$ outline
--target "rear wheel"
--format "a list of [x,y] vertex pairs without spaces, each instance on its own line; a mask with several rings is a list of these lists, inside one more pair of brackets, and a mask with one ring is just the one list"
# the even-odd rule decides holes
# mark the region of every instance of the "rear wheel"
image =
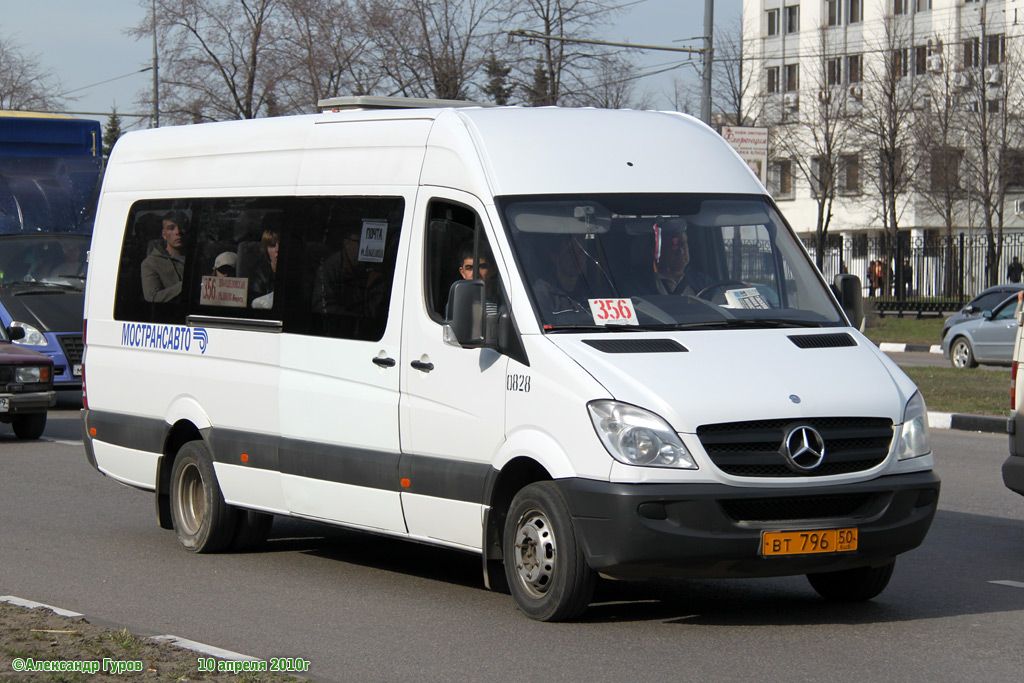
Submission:
[[887,586],[893,573],[895,560],[878,567],[863,567],[854,569],[806,575],[810,584],[819,595],[827,600],[841,602],[856,602],[870,600],[880,594]]
[[525,487],[513,499],[505,524],[503,543],[505,570],[511,594],[520,610],[531,618],[542,621],[561,621],[579,616],[586,608],[593,594],[595,579],[594,572],[588,567],[571,517],[561,494],[552,482],[538,482]]
[[950,354],[952,365],[956,368],[964,369],[976,367],[978,364],[974,357],[972,347],[969,341],[963,337],[958,337],[952,344]]
[[13,418],[12,423],[13,430],[16,436],[20,439],[32,440],[40,438],[45,429],[47,418],[47,413],[40,413],[21,415]]
[[190,441],[179,450],[172,469],[170,499],[173,527],[182,546],[191,551],[199,553],[209,553],[224,549],[234,538],[238,524],[237,511],[226,504],[221,493],[209,452],[201,441]]

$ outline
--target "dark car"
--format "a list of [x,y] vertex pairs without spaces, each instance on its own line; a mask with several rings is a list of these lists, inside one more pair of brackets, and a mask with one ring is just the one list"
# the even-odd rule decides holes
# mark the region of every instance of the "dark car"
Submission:
[[986,289],[971,299],[962,309],[945,320],[940,337],[940,341],[944,340],[949,330],[952,326],[974,317],[979,317],[984,310],[992,311],[1006,299],[1024,290],[1024,284],[1001,284]]
[[45,429],[48,409],[55,404],[56,396],[53,386],[53,362],[48,356],[11,343],[12,339],[16,340],[24,337],[24,330],[16,327],[6,329],[0,328],[0,423],[11,424],[16,436],[21,439],[38,439]]
[[8,329],[21,328],[24,333],[14,344],[45,354],[53,361],[53,383],[55,389],[75,390],[81,388],[83,309],[89,235],[32,233],[28,234],[0,235],[0,326]]

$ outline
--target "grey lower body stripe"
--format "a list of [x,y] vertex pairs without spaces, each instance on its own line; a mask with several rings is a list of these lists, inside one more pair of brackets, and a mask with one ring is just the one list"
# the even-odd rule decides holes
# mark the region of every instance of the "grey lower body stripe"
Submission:
[[[208,432],[208,444],[217,462],[350,485],[395,492],[403,492],[479,504],[485,504],[485,492],[492,467],[488,464],[428,456],[378,451],[306,441],[215,427]],[[83,410],[83,423],[97,429],[96,439],[131,449],[161,453],[169,425],[159,419],[133,417],[107,412]],[[409,488],[403,488],[400,481],[404,478],[409,480]]]

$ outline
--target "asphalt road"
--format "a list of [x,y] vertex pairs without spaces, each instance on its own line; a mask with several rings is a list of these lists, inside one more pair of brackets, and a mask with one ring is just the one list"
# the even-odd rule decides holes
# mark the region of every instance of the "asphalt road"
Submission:
[[[899,365],[906,366],[952,367],[951,362],[940,353],[920,352],[887,352],[886,354]],[[1009,372],[1009,366],[987,365],[979,365],[978,369],[982,370],[993,371]]]
[[91,469],[84,458],[74,411],[54,411],[43,442],[16,442],[8,426],[0,426],[0,595],[12,595],[85,613],[92,621],[127,627],[142,635],[171,634],[257,657],[305,657],[314,678],[333,681],[434,681],[815,680],[1019,681],[1024,665],[1024,499],[1003,488],[998,470],[1007,450],[1006,436],[935,430],[931,436],[944,486],[939,512],[925,545],[899,559],[890,588],[871,604],[833,605],[818,599],[802,577],[762,580],[602,583],[595,603],[580,623],[538,624],[518,614],[509,597],[483,590],[475,556],[303,523],[278,521],[265,552],[202,556],[179,549],[173,533],[157,528],[151,495],[123,487]]

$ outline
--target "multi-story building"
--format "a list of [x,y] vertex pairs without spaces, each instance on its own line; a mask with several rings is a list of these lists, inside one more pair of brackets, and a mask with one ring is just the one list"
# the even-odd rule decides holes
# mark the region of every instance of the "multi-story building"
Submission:
[[[829,276],[843,267],[865,280],[869,262],[884,259],[891,280],[903,283],[905,290],[925,296],[968,294],[995,280],[1004,281],[1011,255],[1024,256],[1024,0],[743,0],[744,67],[757,81],[757,123],[770,129],[768,186],[788,219],[813,252],[824,246],[824,272]],[[826,222],[828,242],[816,240]]]

